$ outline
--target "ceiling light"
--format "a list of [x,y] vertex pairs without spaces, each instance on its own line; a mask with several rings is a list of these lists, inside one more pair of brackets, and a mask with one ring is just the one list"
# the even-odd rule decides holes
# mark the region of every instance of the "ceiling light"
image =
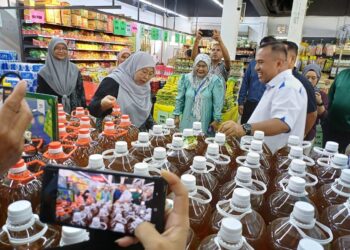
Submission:
[[166,13],[172,14],[183,18],[187,19],[189,18],[185,16],[171,10],[160,6],[152,3],[148,1],[144,0],[141,0],[139,1],[154,8],[162,11]]
[[223,8],[223,4],[220,2],[218,1],[220,0],[211,0],[218,5],[222,8]]

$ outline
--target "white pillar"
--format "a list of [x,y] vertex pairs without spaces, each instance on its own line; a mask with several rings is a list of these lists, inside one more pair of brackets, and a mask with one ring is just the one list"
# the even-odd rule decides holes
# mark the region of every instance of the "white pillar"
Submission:
[[290,21],[288,33],[288,40],[291,41],[295,42],[296,44],[300,44],[302,40],[302,34],[305,15],[306,15],[307,5],[308,0],[294,0],[293,3],[292,11]]
[[231,60],[235,60],[238,36],[240,20],[242,4],[242,0],[224,0],[223,3],[223,9],[221,27],[221,36],[223,41],[229,52],[229,54],[231,58]]

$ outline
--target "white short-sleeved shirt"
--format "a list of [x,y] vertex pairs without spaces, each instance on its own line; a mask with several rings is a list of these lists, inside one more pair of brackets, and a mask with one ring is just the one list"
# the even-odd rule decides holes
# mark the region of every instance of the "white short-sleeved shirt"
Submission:
[[307,94],[302,84],[292,74],[292,70],[286,70],[274,77],[271,81],[266,84],[266,89],[258,105],[249,120],[248,123],[252,124],[275,118],[281,120],[287,124],[290,128],[289,132],[273,136],[265,136],[265,142],[273,153],[287,144],[289,135],[295,135],[302,139],[304,138],[307,109]]

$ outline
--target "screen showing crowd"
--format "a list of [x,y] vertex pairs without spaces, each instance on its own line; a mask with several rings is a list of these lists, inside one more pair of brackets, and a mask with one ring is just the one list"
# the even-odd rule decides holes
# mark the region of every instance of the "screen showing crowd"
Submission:
[[56,201],[56,219],[62,223],[96,229],[109,230],[122,233],[132,234],[137,226],[144,221],[151,221],[152,210],[150,206],[153,198],[154,186],[154,182],[140,178],[122,177],[110,175],[60,169],[58,181],[58,191]]

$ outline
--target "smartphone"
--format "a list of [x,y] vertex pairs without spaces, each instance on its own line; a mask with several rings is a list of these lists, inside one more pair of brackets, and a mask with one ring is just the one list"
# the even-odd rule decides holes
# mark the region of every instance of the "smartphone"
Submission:
[[100,171],[54,165],[48,165],[44,168],[41,199],[40,216],[41,221],[45,223],[77,227],[81,228],[108,231],[118,234],[129,235],[134,235],[135,228],[142,222],[147,221],[155,225],[156,229],[161,233],[164,229],[164,215],[167,184],[163,178],[159,177],[153,177],[137,176],[132,174],[105,170],[106,171]]
[[212,37],[213,35],[213,30],[203,29],[198,30],[202,33],[202,37]]

